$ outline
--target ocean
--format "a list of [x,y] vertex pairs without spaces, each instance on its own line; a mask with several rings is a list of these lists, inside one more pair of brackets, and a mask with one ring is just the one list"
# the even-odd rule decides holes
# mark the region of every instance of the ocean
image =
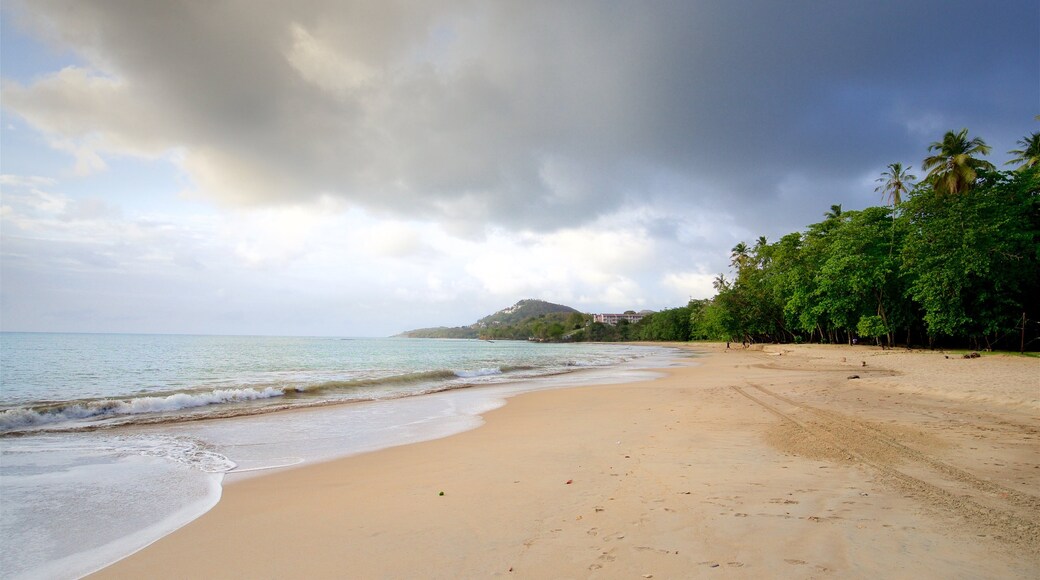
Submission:
[[544,344],[514,341],[218,336],[0,333],[0,572],[7,578],[78,578],[135,551],[203,514],[219,501],[222,482],[270,470],[440,437],[479,426],[481,414],[502,405],[507,396],[532,390],[648,378],[675,357],[675,350],[659,347],[607,344]]

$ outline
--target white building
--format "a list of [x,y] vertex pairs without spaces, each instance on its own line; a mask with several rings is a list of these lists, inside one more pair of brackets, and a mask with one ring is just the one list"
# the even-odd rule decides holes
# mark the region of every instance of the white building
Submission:
[[615,325],[622,320],[626,320],[630,323],[635,323],[639,321],[644,317],[651,313],[649,312],[645,311],[640,313],[624,314],[594,314],[592,321],[610,325]]

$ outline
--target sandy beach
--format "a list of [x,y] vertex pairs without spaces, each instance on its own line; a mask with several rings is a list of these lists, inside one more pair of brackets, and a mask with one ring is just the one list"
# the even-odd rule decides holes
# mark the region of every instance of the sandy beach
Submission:
[[770,345],[749,350],[692,344],[696,365],[681,360],[654,381],[528,393],[487,414],[483,427],[454,436],[236,481],[228,477],[220,503],[200,519],[91,577],[102,578],[689,578],[693,577],[866,578],[1035,578],[1040,576],[1040,359],[996,355],[973,359],[931,351],[882,350],[872,347]]

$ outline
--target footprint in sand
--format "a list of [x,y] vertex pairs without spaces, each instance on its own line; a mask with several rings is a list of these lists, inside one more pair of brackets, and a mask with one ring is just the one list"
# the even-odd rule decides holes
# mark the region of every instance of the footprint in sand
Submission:
[[656,552],[662,554],[667,554],[672,553],[668,550],[655,548],[648,546],[639,546],[635,547],[635,551],[651,551]]
[[594,537],[598,535],[598,528],[594,528],[589,529],[586,533],[590,536]]

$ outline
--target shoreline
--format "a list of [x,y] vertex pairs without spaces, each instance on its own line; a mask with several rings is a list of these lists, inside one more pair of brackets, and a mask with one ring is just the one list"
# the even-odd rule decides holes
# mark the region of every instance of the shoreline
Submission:
[[485,369],[484,358],[501,364],[510,357],[569,368],[570,372],[523,372],[517,377],[503,373],[467,386],[422,395],[382,397],[377,400],[326,405],[231,417],[213,415],[206,420],[148,423],[85,431],[59,431],[7,438],[4,449],[3,493],[8,505],[3,518],[8,539],[0,553],[0,566],[14,577],[73,578],[92,573],[139,550],[207,512],[221,495],[221,481],[230,482],[291,467],[443,437],[480,426],[481,414],[504,403],[504,398],[518,392],[580,384],[625,381],[656,375],[651,368],[663,366],[676,351],[657,347],[624,345],[620,348],[528,350],[478,348],[439,357],[445,368]]
[[[194,495],[158,519],[127,529],[107,542],[34,566],[30,573],[20,572],[17,577],[79,577],[90,574],[141,550],[205,514],[219,501],[223,487],[245,479],[393,447],[442,438],[480,427],[484,413],[505,404],[506,399],[520,393],[578,385],[647,380],[679,353],[662,345],[642,345],[646,353],[611,366],[577,366],[568,371],[421,394],[364,401],[348,401],[233,417],[209,417],[199,420],[123,426],[95,433],[101,446],[111,445],[110,439],[143,437],[153,443],[160,440],[180,445],[188,441],[190,449],[177,451],[179,462],[197,464],[201,458],[210,456],[237,465],[229,471],[192,468],[181,475],[205,482],[206,495]],[[122,502],[122,496],[109,494],[108,502]],[[143,489],[127,490],[130,494],[142,493]]]
[[[213,384],[182,389],[116,394],[56,401],[16,401],[0,407],[0,438],[72,433],[84,433],[185,424],[215,420],[237,419],[269,414],[374,402],[437,394],[456,390],[548,381],[577,372],[625,365],[641,356],[604,364],[570,364],[558,367],[510,366],[469,369],[437,368],[371,377],[331,379],[294,385],[279,381],[238,384],[224,387]],[[616,343],[588,343],[589,344],[631,349],[675,347],[667,343]],[[358,396],[335,396],[336,389],[352,389],[373,389]],[[456,343],[459,339],[421,339],[426,340],[450,340]],[[334,395],[323,397],[327,390]],[[404,386],[420,388],[399,389]]]
[[[939,574],[1026,577],[1040,570],[1040,459],[1035,437],[1040,430],[1037,413],[1026,403],[934,397],[935,367],[952,362],[932,353],[892,353],[864,347],[767,347],[761,351],[696,344],[687,349],[711,352],[695,366],[663,368],[666,377],[646,382],[565,388],[514,395],[504,407],[483,414],[483,426],[444,438],[400,446],[224,483],[223,498],[209,513],[91,577],[336,576],[430,577],[514,575],[521,577],[575,577],[655,574],[656,578],[702,574],[721,566],[738,575],[846,575]],[[1038,391],[1039,361],[1009,362],[1008,358],[989,365],[1008,366],[1018,379],[1002,378],[987,367],[981,375],[999,381],[1025,380],[1027,384],[1001,386],[1009,400]],[[1009,432],[986,444],[973,440],[976,431],[1005,423],[1031,436],[1017,445]],[[978,373],[977,359],[960,364],[960,370]],[[977,517],[978,508],[994,512],[993,522]],[[757,547],[748,546],[747,534],[755,534]],[[952,426],[947,420],[955,416],[966,425]],[[999,518],[1018,513],[1009,525]],[[847,379],[854,368],[863,379]]]

